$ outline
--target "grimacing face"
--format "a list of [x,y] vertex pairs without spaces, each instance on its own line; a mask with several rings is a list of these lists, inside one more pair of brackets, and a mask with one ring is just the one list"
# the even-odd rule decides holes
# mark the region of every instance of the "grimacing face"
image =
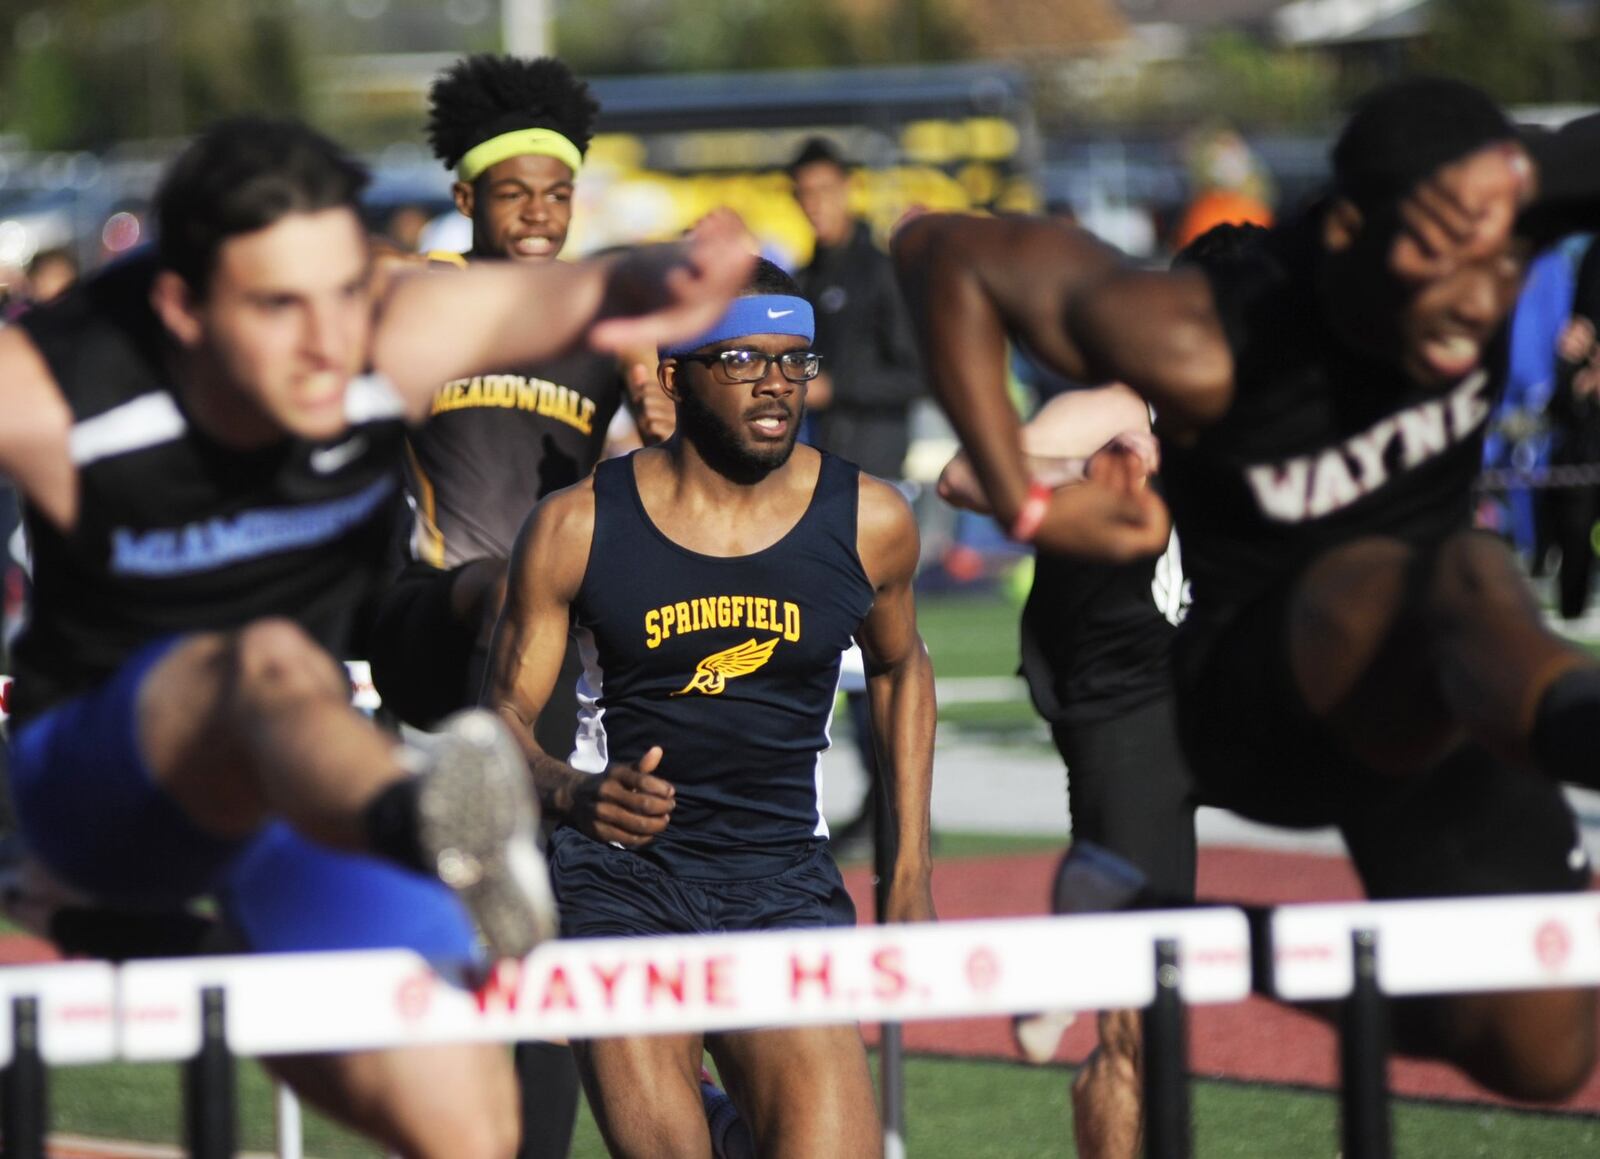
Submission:
[[[785,379],[776,361],[770,364],[766,376],[758,382],[733,382],[719,366],[671,359],[664,361],[660,370],[669,394],[678,404],[679,428],[712,466],[737,479],[757,477],[782,466],[792,454],[805,408],[806,385]],[[756,335],[721,341],[698,353],[712,353],[737,348],[776,354],[809,349],[812,343],[795,335]]]
[[1526,244],[1514,240],[1509,246],[1461,259],[1448,272],[1425,278],[1406,278],[1395,272],[1391,257],[1398,235],[1397,226],[1376,222],[1358,226],[1344,245],[1329,245],[1335,265],[1341,267],[1330,300],[1337,328],[1358,347],[1397,365],[1413,381],[1427,388],[1446,388],[1481,366],[1487,348],[1515,306],[1526,269],[1528,254]]
[[370,254],[367,236],[354,209],[343,207],[286,215],[265,228],[227,239],[219,249],[206,293],[188,302],[189,325],[176,337],[218,372],[224,385],[239,392],[274,426],[291,435],[312,439],[332,438],[346,428],[345,397],[350,379],[362,369],[368,354],[372,321]]
[[521,155],[496,163],[471,183],[457,182],[453,190],[458,210],[473,221],[473,251],[476,255],[534,262],[553,260],[563,248],[571,222],[575,174],[564,162],[544,155]]

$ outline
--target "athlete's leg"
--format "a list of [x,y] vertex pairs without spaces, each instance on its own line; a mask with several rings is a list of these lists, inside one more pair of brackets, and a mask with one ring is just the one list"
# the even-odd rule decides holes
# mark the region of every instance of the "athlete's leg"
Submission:
[[344,1054],[285,1057],[263,1060],[267,1068],[295,1089],[306,1101],[408,1159],[507,1159],[517,1154],[521,1132],[515,1084],[506,1048],[494,1045],[447,1045]]
[[[461,903],[437,881],[370,856],[338,852],[314,844],[282,822],[272,822],[230,864],[217,892],[224,923],[241,947],[252,952],[275,953],[404,947],[432,960],[461,962],[473,954],[474,934]],[[515,1153],[521,1129],[510,1050],[492,1043],[276,1059],[272,1067],[305,1098],[340,1120],[410,1157],[509,1156]]]
[[858,1029],[854,1025],[729,1033],[710,1037],[707,1044],[729,1093],[750,1128],[758,1154],[767,1157],[869,1157],[882,1155],[882,1132],[865,1051]]
[[209,634],[183,638],[160,659],[141,683],[137,705],[140,748],[153,779],[202,830],[223,837],[242,837],[258,829],[268,816],[279,815],[316,841],[348,851],[368,848],[362,811],[384,786],[403,778],[396,741],[350,707],[347,682],[337,663],[296,625],[288,620],[262,620],[231,634]]
[[[1171,699],[1166,697],[1096,724],[1052,728],[1055,743],[1067,766],[1069,799],[1074,839],[1091,841],[1127,860],[1143,873],[1153,896],[1179,901],[1193,898],[1196,864],[1194,785],[1177,743]],[[1136,1011],[1103,1011],[1098,1018],[1099,1043],[1077,1072],[1071,1087],[1077,1152],[1084,1159],[1136,1159],[1141,1145],[1140,1017]]]
[[1592,666],[1585,656],[1543,626],[1539,611],[1507,548],[1486,535],[1462,534],[1424,554],[1387,538],[1356,541],[1322,555],[1297,581],[1288,606],[1289,665],[1305,706],[1366,765],[1381,772],[1410,776],[1433,766],[1468,735],[1508,760],[1527,761],[1536,710],[1546,690],[1565,673]]
[[1142,1152],[1142,1082],[1141,1017],[1136,1010],[1103,1011],[1098,1017],[1098,1044],[1079,1069],[1072,1083],[1073,1128],[1077,1155],[1082,1159],[1137,1159]]
[[711,1142],[698,1084],[704,1043],[700,1034],[687,1034],[574,1041],[572,1046],[586,1094],[610,1154],[621,1159],[709,1159]]
[[[1511,768],[1470,743],[1421,779],[1368,778],[1341,828],[1368,893],[1376,899],[1575,892],[1588,887],[1590,872],[1573,815],[1553,781],[1534,771]],[[1403,1051],[1450,1060],[1488,1088],[1513,1097],[1548,1100],[1569,1096],[1589,1075],[1595,1055],[1596,1000],[1593,990],[1551,990],[1403,1001],[1395,1005],[1396,1046]]]

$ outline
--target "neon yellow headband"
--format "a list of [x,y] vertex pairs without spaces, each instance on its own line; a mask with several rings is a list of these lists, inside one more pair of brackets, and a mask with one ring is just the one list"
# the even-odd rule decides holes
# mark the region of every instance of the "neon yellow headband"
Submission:
[[582,154],[574,143],[562,134],[546,128],[529,128],[507,132],[476,145],[463,156],[457,166],[458,179],[465,182],[473,181],[491,167],[510,158],[523,155],[539,155],[552,157],[564,163],[576,176],[582,164]]

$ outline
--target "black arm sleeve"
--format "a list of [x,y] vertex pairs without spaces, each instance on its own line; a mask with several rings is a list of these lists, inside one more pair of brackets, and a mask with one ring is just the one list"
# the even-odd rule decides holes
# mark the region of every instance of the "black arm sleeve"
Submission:
[[1548,242],[1566,234],[1600,227],[1600,113],[1575,119],[1556,131],[1528,131],[1522,140],[1535,164],[1538,176],[1538,194],[1535,203],[1523,211],[1517,231],[1540,242]]

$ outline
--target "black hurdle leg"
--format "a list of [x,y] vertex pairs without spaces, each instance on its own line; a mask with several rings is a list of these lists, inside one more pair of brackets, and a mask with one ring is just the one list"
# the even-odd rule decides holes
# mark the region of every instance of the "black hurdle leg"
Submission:
[[1342,1006],[1340,1031],[1342,1152],[1346,1159],[1390,1159],[1392,1152],[1390,1112],[1386,1067],[1389,1044],[1388,1007],[1377,978],[1377,933],[1372,930],[1357,930],[1352,933],[1354,975],[1351,994]]
[[[885,1159],[903,1159],[905,1152],[905,1107],[903,1031],[900,1023],[882,1023],[880,1027],[880,1069],[881,1111]],[[875,903],[875,917],[878,924],[885,923],[889,888],[898,846],[897,816],[885,776],[877,775],[871,790],[876,795],[873,832]]]
[[184,1088],[187,1150],[192,1159],[232,1159],[236,1152],[236,1098],[234,1061],[226,1041],[225,993],[221,987],[207,987],[201,991],[202,1042],[197,1055],[185,1065]]
[[30,997],[13,997],[11,1008],[13,1048],[11,1062],[0,1074],[0,1131],[3,1135],[3,1154],[6,1159],[46,1159],[45,1137],[48,1119],[47,1094],[47,1074],[40,1051],[38,999]]
[[1190,1099],[1187,1073],[1185,1016],[1180,991],[1181,972],[1178,963],[1177,941],[1163,938],[1156,942],[1154,964],[1156,987],[1154,999],[1143,1015],[1143,1118],[1144,1152],[1146,1159],[1190,1159],[1192,1149]]

